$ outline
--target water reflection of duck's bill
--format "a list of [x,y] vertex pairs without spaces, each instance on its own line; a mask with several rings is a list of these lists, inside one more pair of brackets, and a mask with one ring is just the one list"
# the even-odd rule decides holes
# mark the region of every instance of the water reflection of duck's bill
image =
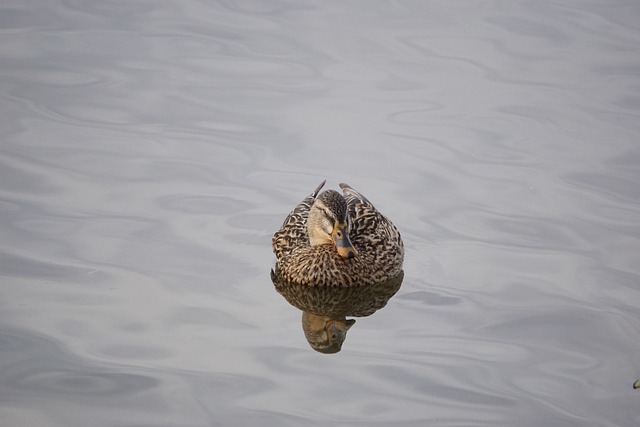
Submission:
[[310,345],[314,350],[324,353],[335,353],[340,351],[348,331],[356,321],[345,316],[364,317],[372,314],[386,305],[388,301],[399,289],[403,280],[403,272],[386,281],[374,284],[355,287],[324,287],[303,285],[282,281],[272,269],[271,278],[277,291],[293,306],[303,311],[302,320],[302,325],[305,336]]

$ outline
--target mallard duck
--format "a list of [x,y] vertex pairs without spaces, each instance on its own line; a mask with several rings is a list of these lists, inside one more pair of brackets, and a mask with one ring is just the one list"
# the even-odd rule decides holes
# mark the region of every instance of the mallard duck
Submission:
[[313,286],[332,286],[349,287],[367,285],[382,282],[399,274],[402,270],[404,251],[400,233],[394,225],[374,207],[370,201],[347,184],[340,184],[343,194],[331,189],[320,193],[326,181],[323,181],[314,191],[292,210],[285,220],[281,228],[273,235],[272,244],[276,259],[275,275],[284,281]]

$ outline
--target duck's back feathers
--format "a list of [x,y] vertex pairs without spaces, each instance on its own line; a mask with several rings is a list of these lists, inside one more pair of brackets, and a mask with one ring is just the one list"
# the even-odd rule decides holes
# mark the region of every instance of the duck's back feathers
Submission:
[[395,226],[385,216],[380,213],[366,197],[345,183],[341,183],[340,186],[342,188],[348,208],[348,214],[351,221],[350,237],[358,250],[362,248],[383,254],[389,254],[396,251],[401,260],[403,256],[403,243],[399,232]]
[[280,229],[274,235],[272,239],[272,244],[277,260],[289,253],[294,249],[302,245],[309,245],[309,239],[307,229],[307,220],[310,209],[322,188],[326,184],[326,179],[309,195],[299,204],[293,209],[285,219]]

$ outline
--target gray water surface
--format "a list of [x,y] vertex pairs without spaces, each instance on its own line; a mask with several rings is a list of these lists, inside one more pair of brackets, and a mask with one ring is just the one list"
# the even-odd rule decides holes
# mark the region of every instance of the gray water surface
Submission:
[[[0,4],[0,425],[5,426],[299,426],[303,425],[424,426],[638,426],[640,391],[631,389],[640,372],[640,6],[637,1],[325,1],[122,1],[92,2],[20,0]],[[288,212],[325,178],[330,189],[344,181],[363,193],[402,230],[406,251],[404,284],[383,310],[357,321],[338,355],[322,355],[309,348],[300,326],[300,313],[275,292],[268,273],[274,262],[270,239]]]

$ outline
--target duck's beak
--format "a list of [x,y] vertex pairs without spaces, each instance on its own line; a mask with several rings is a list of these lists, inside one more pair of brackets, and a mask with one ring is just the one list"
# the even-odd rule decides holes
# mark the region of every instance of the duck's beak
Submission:
[[346,223],[340,223],[336,222],[332,233],[332,237],[336,246],[337,251],[340,256],[344,258],[352,258],[357,256],[357,251],[351,242],[348,236],[347,231],[348,228]]

